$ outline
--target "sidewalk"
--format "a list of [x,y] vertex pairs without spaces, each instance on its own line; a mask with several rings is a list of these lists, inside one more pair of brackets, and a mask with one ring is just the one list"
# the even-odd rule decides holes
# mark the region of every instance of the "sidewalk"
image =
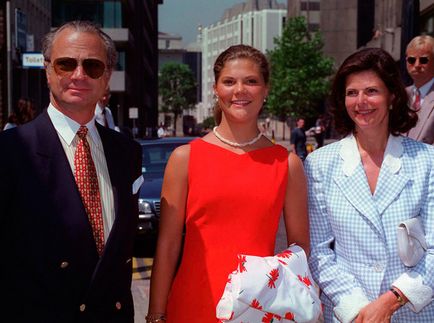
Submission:
[[[290,148],[290,140],[289,136],[284,140],[281,139],[283,138],[276,138],[276,139],[275,143],[281,145],[289,150]],[[309,145],[309,144],[313,146],[311,147],[315,147],[316,142],[314,138],[312,137],[307,137],[307,141],[306,144]],[[324,147],[326,145],[334,142],[338,140],[336,139],[325,139],[324,143]],[[270,136],[266,136],[270,139],[271,141],[271,137]]]
[[[290,148],[290,140],[291,128],[286,125],[286,123],[279,121],[275,120],[271,120],[269,129],[265,135],[271,140],[272,134],[273,129],[274,131],[275,143],[281,145],[289,150]],[[316,142],[314,136],[308,136],[306,144],[315,147]],[[325,139],[324,146],[337,140],[335,139]]]

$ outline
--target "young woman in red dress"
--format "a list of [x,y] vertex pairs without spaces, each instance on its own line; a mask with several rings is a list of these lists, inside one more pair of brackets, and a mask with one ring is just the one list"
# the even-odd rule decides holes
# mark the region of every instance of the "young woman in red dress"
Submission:
[[216,306],[223,292],[228,276],[237,266],[237,254],[247,254],[261,256],[272,256],[280,216],[283,212],[286,228],[288,244],[296,243],[309,253],[306,181],[301,160],[293,153],[288,153],[286,148],[274,144],[258,130],[258,117],[268,94],[269,69],[266,57],[259,51],[247,45],[235,45],[222,52],[214,64],[215,83],[214,90],[216,99],[215,114],[217,126],[214,131],[199,139],[178,148],[171,155],[165,173],[161,199],[161,217],[159,237],[152,273],[148,322],[199,323],[216,322]]

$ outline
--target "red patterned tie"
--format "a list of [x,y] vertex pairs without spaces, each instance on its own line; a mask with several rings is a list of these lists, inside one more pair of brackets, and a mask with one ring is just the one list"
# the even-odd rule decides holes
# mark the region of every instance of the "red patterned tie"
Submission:
[[79,137],[74,158],[75,173],[75,177],[80,194],[93,231],[94,236],[98,253],[101,255],[104,248],[104,229],[102,215],[102,210],[97,176],[95,166],[92,158],[89,144],[86,138],[88,130],[86,126],[81,126],[76,134]]
[[421,106],[421,102],[420,91],[417,89],[415,89],[414,94],[413,106],[413,110],[418,111],[420,110]]

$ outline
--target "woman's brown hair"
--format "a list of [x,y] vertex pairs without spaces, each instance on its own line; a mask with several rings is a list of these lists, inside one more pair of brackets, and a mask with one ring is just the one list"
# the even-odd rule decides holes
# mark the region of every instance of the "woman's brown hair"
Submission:
[[343,135],[347,135],[355,131],[355,124],[348,114],[345,105],[345,96],[346,82],[349,75],[364,71],[373,71],[384,83],[393,96],[391,107],[389,114],[389,132],[394,135],[405,133],[415,126],[418,119],[417,115],[410,107],[408,103],[408,95],[403,84],[397,64],[389,53],[379,48],[367,48],[356,52],[346,58],[338,70],[335,76],[329,101],[335,118],[335,127],[338,132]]

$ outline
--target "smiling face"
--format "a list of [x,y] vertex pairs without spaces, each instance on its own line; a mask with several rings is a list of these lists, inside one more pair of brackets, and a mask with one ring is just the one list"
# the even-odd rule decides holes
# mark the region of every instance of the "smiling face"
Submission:
[[[50,96],[51,103],[59,110],[66,115],[80,123],[84,119],[90,119],[93,115],[96,103],[102,97],[110,79],[110,72],[106,70],[101,77],[94,79],[88,76],[83,69],[82,61],[89,58],[96,59],[107,65],[107,59],[106,50],[101,39],[98,35],[92,33],[76,31],[72,29],[65,29],[58,34],[54,40],[51,51],[50,60],[46,66],[46,73],[51,95]],[[53,62],[60,58],[73,58],[80,62],[73,72],[68,74],[62,75],[57,74],[53,66]]]
[[215,94],[217,95],[219,101],[219,105],[223,112],[225,118],[236,122],[253,121],[255,122],[262,107],[264,100],[268,94],[268,88],[264,80],[259,67],[253,60],[245,58],[237,58],[226,62],[214,87]]
[[355,73],[349,75],[346,80],[345,93],[345,105],[348,114],[355,124],[356,132],[373,131],[377,133],[388,133],[389,110],[388,108],[392,101],[393,96],[384,83],[375,72],[369,70]]

